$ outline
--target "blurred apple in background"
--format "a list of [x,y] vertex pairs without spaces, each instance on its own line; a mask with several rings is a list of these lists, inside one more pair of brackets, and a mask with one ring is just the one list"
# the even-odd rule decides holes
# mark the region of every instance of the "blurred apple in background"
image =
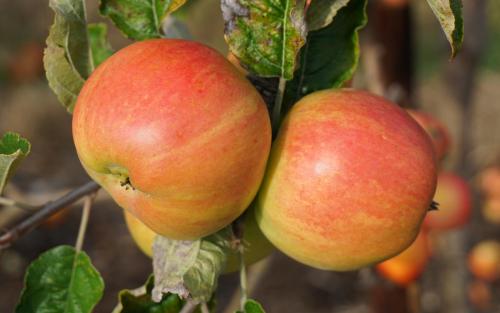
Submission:
[[487,168],[482,171],[479,178],[480,182],[480,188],[486,197],[491,198],[495,198],[500,199],[500,167],[496,166],[492,166]]
[[434,199],[439,205],[439,209],[435,211],[430,211],[428,212],[424,221],[424,225],[429,229],[446,230],[460,227],[466,224],[470,219],[472,204],[472,196],[469,184],[462,177],[450,172],[441,172],[438,177],[438,182]]
[[497,280],[500,276],[500,243],[496,241],[491,240],[487,240],[479,243],[475,245],[471,251],[469,252],[468,261],[469,268],[473,275],[478,278],[487,281],[493,281]]
[[408,112],[430,136],[435,149],[436,155],[438,160],[443,160],[448,153],[450,149],[451,145],[451,141],[449,133],[446,127],[440,121],[429,114],[424,112],[412,110],[407,110]]
[[398,285],[405,287],[418,279],[425,269],[426,265],[431,253],[430,253],[428,237],[425,230],[421,230],[418,236],[411,246],[400,254],[388,260],[378,264],[376,267],[377,271],[384,277]]
[[468,284],[467,292],[470,303],[476,308],[481,311],[487,311],[491,309],[492,299],[491,291],[489,286],[486,282],[479,280],[475,280]]
[[493,224],[500,224],[500,198],[494,198],[492,199],[486,199],[485,203],[483,205],[482,210],[482,214],[486,221],[487,221]]

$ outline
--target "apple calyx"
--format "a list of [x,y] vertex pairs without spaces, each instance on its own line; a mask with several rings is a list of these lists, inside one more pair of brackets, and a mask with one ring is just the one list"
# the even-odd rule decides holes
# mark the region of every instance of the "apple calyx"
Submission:
[[131,190],[136,190],[130,179],[129,173],[127,169],[121,166],[116,164],[113,164],[108,166],[107,165],[106,170],[107,174],[111,175],[117,179],[122,187],[125,187],[126,190],[133,189]]

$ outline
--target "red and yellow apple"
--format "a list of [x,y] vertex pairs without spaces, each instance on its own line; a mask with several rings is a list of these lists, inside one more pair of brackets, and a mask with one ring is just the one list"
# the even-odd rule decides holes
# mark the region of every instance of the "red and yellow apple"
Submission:
[[135,43],[117,52],[98,67],[85,83],[75,105],[73,119],[73,136],[79,159],[89,175],[112,195],[115,201],[157,233],[173,239],[186,240],[196,239],[215,232],[232,222],[247,208],[257,192],[264,173],[271,142],[271,128],[266,105],[257,91],[231,64],[226,58],[210,48],[195,42],[170,39],[155,39]]
[[416,238],[435,191],[437,166],[432,144],[429,137],[415,121],[402,109],[385,99],[366,92],[349,89],[318,91],[304,97],[293,107],[284,120],[278,135],[273,145],[266,175],[257,199],[256,220],[264,234],[277,248],[298,261],[316,268],[335,270],[354,270],[393,257],[408,247]]
[[430,136],[435,149],[436,155],[438,160],[442,160],[446,156],[450,149],[451,141],[449,133],[446,127],[438,120],[429,114],[421,111],[408,110],[408,112]]
[[474,276],[480,279],[487,281],[494,281],[500,278],[500,243],[496,241],[492,240],[485,240],[475,245],[469,253],[468,260],[469,269]]
[[415,241],[405,250],[396,256],[376,265],[377,271],[383,276],[396,284],[404,287],[409,285],[420,277],[424,271],[430,256],[428,237],[425,231],[421,231]]
[[438,182],[434,199],[439,205],[437,210],[428,212],[424,222],[425,227],[438,230],[446,230],[460,227],[466,224],[470,219],[472,204],[472,196],[469,184],[462,177],[450,172],[441,172],[438,176]]
[[[268,256],[275,249],[272,245],[261,232],[257,225],[253,214],[247,214],[244,221],[243,244],[245,248],[243,256],[246,265],[250,265]],[[152,248],[154,240],[157,234],[124,209],[126,223],[129,231],[136,244],[147,256],[152,257],[153,253]],[[225,273],[233,272],[238,270],[240,266],[240,262],[239,255],[235,252],[228,254],[225,270]]]

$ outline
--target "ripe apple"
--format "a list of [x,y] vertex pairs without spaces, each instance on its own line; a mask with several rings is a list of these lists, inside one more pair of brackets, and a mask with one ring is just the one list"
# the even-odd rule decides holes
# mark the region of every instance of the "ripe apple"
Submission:
[[450,150],[451,142],[450,136],[448,131],[446,127],[438,120],[429,114],[421,111],[408,110],[408,112],[430,136],[436,152],[437,159],[442,160]]
[[488,199],[487,199],[482,208],[482,213],[484,218],[489,222],[493,224],[500,224],[500,198],[490,198]]
[[473,275],[480,279],[487,281],[494,281],[500,278],[500,243],[496,241],[490,240],[485,240],[475,245],[471,251],[469,252],[468,261],[469,268]]
[[472,204],[472,196],[469,184],[462,177],[450,172],[441,172],[438,176],[438,182],[434,199],[439,205],[439,209],[435,211],[429,211],[424,221],[425,227],[438,230],[446,230],[460,227],[466,224],[470,219]]
[[246,209],[257,192],[263,176],[271,142],[271,127],[266,105],[257,91],[224,57],[210,48],[195,42],[171,39],[155,39],[135,43],[117,52],[98,67],[84,85],[77,100],[73,117],[73,137],[80,161],[90,176],[112,195],[115,201],[156,232],[172,239],[187,240],[199,238],[217,231],[230,223]]
[[428,237],[425,231],[421,230],[415,241],[405,250],[396,256],[376,265],[377,271],[383,276],[396,284],[404,287],[407,286],[419,278],[425,269],[427,263],[430,256]]
[[500,199],[500,167],[496,166],[487,168],[481,172],[480,177],[480,187],[482,191],[487,197]]
[[[261,232],[257,225],[253,214],[247,214],[244,224],[243,243],[246,249],[243,255],[244,259],[246,265],[250,265],[268,256],[274,249],[272,245]],[[127,226],[132,237],[137,245],[147,256],[152,257],[153,253],[152,248],[154,240],[157,234],[128,212],[124,210],[126,222]],[[225,271],[227,273],[239,270],[240,265],[239,256],[236,252],[228,255]]]
[[277,248],[298,261],[316,268],[336,270],[351,270],[382,261],[396,255],[408,247],[416,238],[422,221],[431,203],[436,184],[436,161],[431,141],[420,126],[402,109],[385,99],[366,92],[349,89],[317,91],[302,99],[290,110],[273,145],[266,175],[257,200],[256,219],[262,231]]

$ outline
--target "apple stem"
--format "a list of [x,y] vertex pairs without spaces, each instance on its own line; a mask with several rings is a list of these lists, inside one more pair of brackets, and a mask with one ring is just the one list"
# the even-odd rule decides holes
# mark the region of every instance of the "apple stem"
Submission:
[[79,253],[82,249],[84,239],[89,217],[90,212],[96,193],[91,194],[85,197],[84,202],[82,213],[82,216],[79,229],[77,240],[75,246],[76,253]]
[[273,137],[275,137],[278,131],[280,125],[281,119],[281,112],[284,95],[286,84],[286,80],[282,77],[280,77],[279,82],[278,88],[272,113],[272,121]]

